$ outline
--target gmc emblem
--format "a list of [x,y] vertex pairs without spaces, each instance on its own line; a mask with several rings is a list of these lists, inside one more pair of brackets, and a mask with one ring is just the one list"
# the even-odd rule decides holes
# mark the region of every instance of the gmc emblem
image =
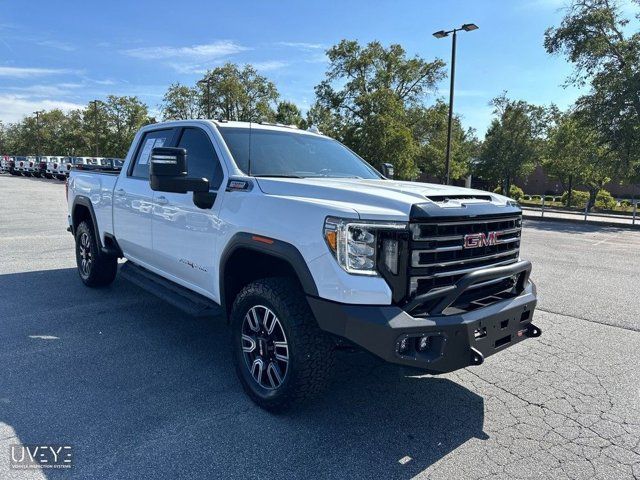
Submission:
[[498,237],[502,232],[493,231],[486,234],[484,233],[480,233],[468,234],[464,236],[464,241],[463,246],[465,249],[482,247],[495,245],[500,243]]

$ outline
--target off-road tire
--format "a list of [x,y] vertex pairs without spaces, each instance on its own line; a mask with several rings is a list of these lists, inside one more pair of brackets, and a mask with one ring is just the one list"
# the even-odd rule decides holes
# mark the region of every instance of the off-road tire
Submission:
[[[246,393],[260,407],[273,412],[280,412],[288,409],[297,404],[310,399],[322,392],[330,375],[333,364],[335,343],[330,336],[319,328],[299,284],[295,280],[284,277],[275,277],[257,280],[244,287],[235,299],[231,312],[232,344],[233,356],[237,374]],[[253,376],[243,351],[242,329],[243,323],[251,308],[258,306],[266,306],[276,315],[286,335],[289,361],[283,381],[277,388],[270,390],[263,388]]]
[[[88,222],[84,221],[78,225],[75,233],[76,247],[76,257],[78,272],[81,279],[84,284],[89,287],[102,287],[111,284],[115,279],[117,272],[117,257],[106,254],[100,250],[94,230]],[[89,265],[83,264],[83,260],[90,260]]]

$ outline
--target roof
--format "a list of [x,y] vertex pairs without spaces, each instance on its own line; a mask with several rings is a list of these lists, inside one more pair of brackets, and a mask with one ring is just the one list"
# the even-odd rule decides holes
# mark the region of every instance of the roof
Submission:
[[212,123],[220,128],[236,128],[262,130],[281,131],[292,132],[309,135],[322,135],[317,132],[300,129],[295,126],[290,126],[279,124],[263,122],[247,122],[220,120],[196,119],[191,119],[189,120],[170,120],[154,124],[146,125],[144,129],[156,127],[163,125],[177,126],[181,124],[187,124],[195,122],[203,122]]

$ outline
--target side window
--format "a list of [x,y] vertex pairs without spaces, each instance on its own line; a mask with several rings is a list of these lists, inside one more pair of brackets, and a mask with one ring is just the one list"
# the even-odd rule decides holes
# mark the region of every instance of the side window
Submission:
[[147,132],[143,137],[137,151],[133,168],[131,172],[131,176],[140,178],[149,179],[149,161],[152,149],[156,147],[169,146],[175,132],[175,129],[165,129]]
[[223,179],[223,172],[218,158],[214,148],[208,136],[205,131],[199,128],[185,128],[181,137],[178,147],[187,149],[187,159],[188,173],[189,177],[206,178],[210,181],[210,187],[213,189],[218,189]]

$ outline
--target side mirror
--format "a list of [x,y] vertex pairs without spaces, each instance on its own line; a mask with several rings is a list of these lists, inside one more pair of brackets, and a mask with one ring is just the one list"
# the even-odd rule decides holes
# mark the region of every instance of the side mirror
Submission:
[[189,178],[187,175],[187,153],[186,149],[181,148],[160,147],[152,149],[150,161],[150,185],[152,190],[157,191],[178,193],[199,192],[209,192],[209,181],[205,178]]
[[388,179],[393,179],[394,177],[394,168],[393,164],[389,163],[383,163],[382,166],[382,172],[384,176]]

